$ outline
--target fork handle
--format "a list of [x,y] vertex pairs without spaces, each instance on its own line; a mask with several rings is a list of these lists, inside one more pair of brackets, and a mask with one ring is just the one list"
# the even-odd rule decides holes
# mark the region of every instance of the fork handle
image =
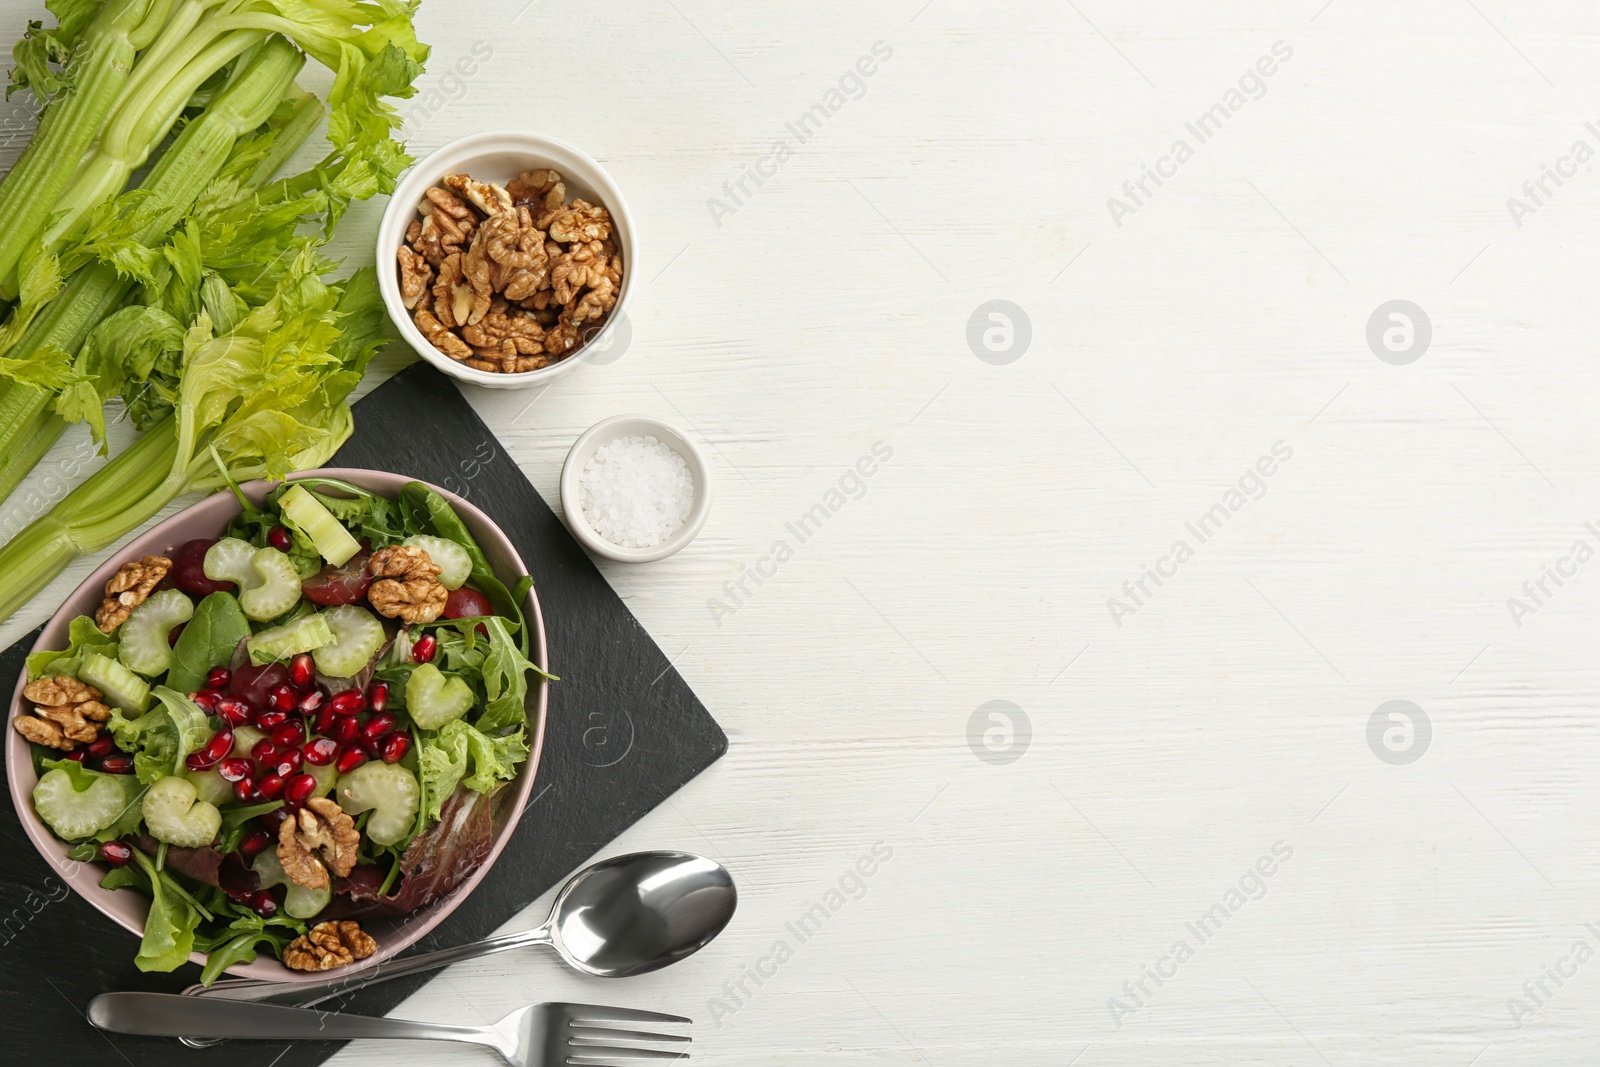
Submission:
[[129,1034],[174,1037],[188,1035],[222,1039],[318,1039],[337,1040],[365,1038],[451,1040],[498,1047],[494,1036],[478,1028],[326,1012],[266,1004],[206,1001],[180,995],[152,993],[124,992],[99,995],[89,1003],[88,1020],[100,1029]]

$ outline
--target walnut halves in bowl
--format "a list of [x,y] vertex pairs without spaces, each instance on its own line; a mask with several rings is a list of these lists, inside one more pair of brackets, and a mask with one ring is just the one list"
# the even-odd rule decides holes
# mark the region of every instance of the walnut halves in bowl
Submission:
[[424,338],[446,356],[476,370],[507,374],[540,370],[573,354],[602,327],[621,296],[624,266],[608,209],[580,198],[569,198],[560,172],[546,168],[525,171],[504,186],[455,172],[427,190],[396,257],[401,300]]

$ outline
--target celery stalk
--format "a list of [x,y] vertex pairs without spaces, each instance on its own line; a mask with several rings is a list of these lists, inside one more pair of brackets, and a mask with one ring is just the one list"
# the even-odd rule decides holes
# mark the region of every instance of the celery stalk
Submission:
[[[289,90],[305,58],[289,43],[275,38],[259,54],[247,73],[184,130],[151,172],[144,186],[152,194],[142,207],[153,215],[138,237],[146,244],[159,240],[219,172],[238,137],[262,124]],[[28,354],[45,345],[56,345],[76,353],[95,325],[121,305],[136,283],[120,278],[114,268],[97,262],[79,271],[31,325],[17,346],[17,353]],[[48,390],[13,381],[0,397],[0,457],[20,449],[55,395]],[[8,463],[0,473],[0,499],[9,494],[26,471]]]
[[39,462],[65,431],[67,424],[65,420],[53,411],[42,411],[26,425],[21,445],[13,452],[5,454],[0,461],[0,486],[8,496],[16,486]]
[[0,549],[0,615],[8,616],[46,585],[79,554],[102,548],[155,514],[176,494],[160,492],[177,454],[177,439],[170,418],[139,437],[132,445]]
[[106,130],[93,157],[80,168],[58,200],[51,221],[41,239],[50,252],[59,252],[66,242],[82,233],[92,210],[122,191],[132,173],[144,164],[153,145],[158,144],[175,122],[195,90],[216,70],[265,37],[258,31],[240,31],[217,38],[184,67],[179,75],[160,87],[160,92],[147,99],[138,97],[126,102]]
[[155,38],[171,10],[173,0],[110,0],[84,31],[78,58],[71,62],[74,84],[64,97],[48,106],[33,141],[0,185],[0,218],[7,220],[0,232],[0,277],[13,275],[25,250],[42,232],[62,191],[73,176],[75,166],[95,140],[108,113],[122,94],[139,50]]

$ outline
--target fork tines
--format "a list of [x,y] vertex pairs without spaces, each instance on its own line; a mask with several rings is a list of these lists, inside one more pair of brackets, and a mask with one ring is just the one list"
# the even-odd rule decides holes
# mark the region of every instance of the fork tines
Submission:
[[570,1003],[552,1005],[559,1009],[576,1025],[590,1025],[611,1021],[634,1022],[662,1022],[688,1024],[693,1022],[689,1018],[673,1015],[613,1006]]
[[[624,1067],[631,1064],[689,1059],[688,1045],[692,1040],[689,1036],[619,1028],[608,1025],[613,1022],[634,1023],[691,1023],[688,1018],[633,1009],[593,1005],[565,1004],[560,1006],[568,1021],[566,1064],[576,1067]],[[616,1042],[638,1042],[686,1046],[676,1051]]]

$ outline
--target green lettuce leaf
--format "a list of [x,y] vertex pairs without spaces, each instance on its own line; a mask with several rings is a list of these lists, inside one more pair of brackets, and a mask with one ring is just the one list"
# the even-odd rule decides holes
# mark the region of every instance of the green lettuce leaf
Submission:
[[184,758],[209,740],[211,732],[206,715],[189,697],[165,686],[157,686],[151,691],[159,703],[137,717],[129,718],[119,709],[114,709],[106,725],[118,747],[134,755],[135,776],[148,786],[165,776],[181,774],[184,769]]
[[47,675],[64,675],[76,678],[85,651],[93,651],[115,661],[118,654],[118,639],[100,631],[93,618],[79,615],[69,622],[69,644],[66,650],[34,652],[27,657],[26,664],[30,680]]
[[518,767],[527,757],[529,749],[523,728],[502,736],[490,736],[462,720],[454,720],[435,732],[419,731],[418,768],[424,795],[424,817],[427,822],[437,821],[444,803],[460,784],[479,793],[487,793],[500,782],[515,777]]
[[145,874],[152,899],[135,965],[144,972],[168,972],[176,969],[188,960],[202,916],[189,897],[165,872],[157,870],[152,860],[136,848],[133,857]]

